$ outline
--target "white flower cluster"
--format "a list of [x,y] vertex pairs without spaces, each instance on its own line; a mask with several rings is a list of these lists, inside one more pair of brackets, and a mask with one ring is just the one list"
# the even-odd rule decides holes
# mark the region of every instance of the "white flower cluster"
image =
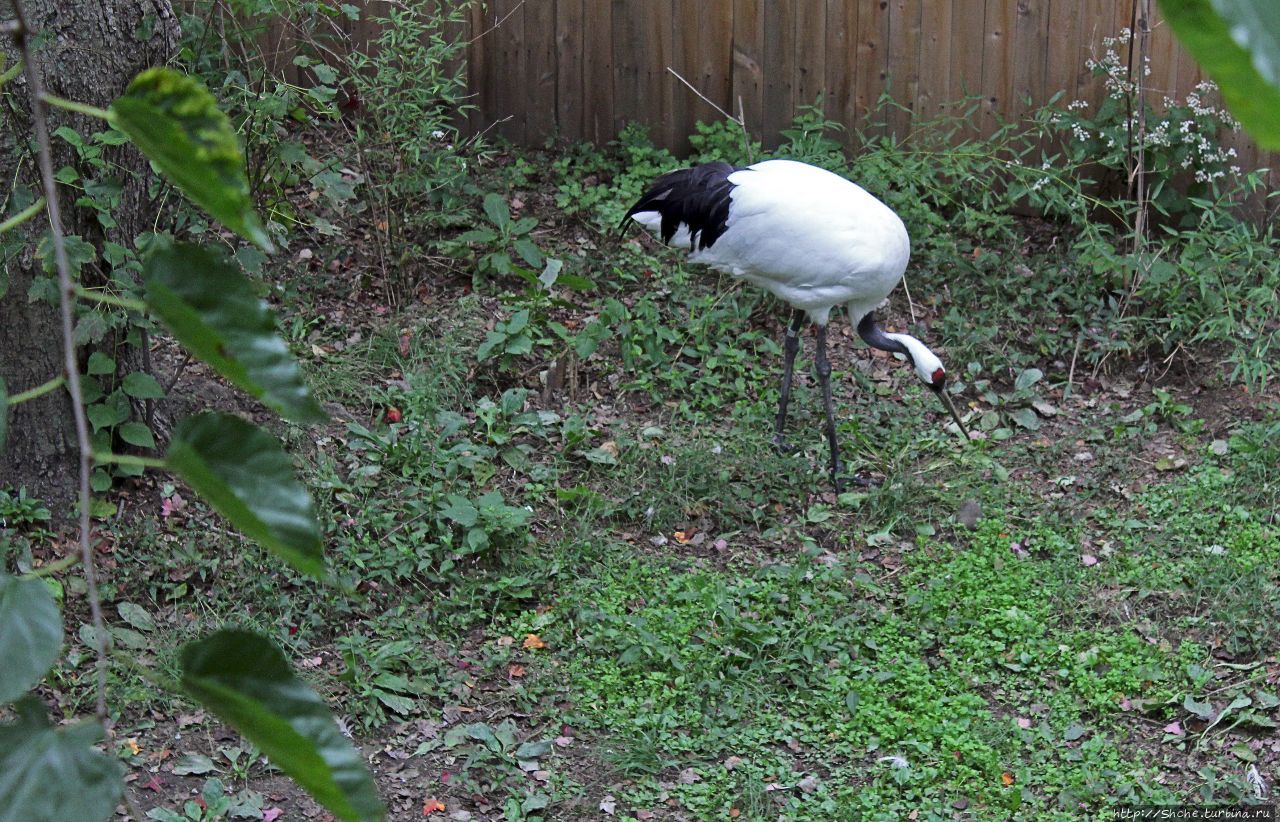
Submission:
[[[1188,149],[1178,162],[1182,169],[1194,170],[1194,179],[1206,184],[1240,172],[1239,166],[1231,163],[1237,151],[1217,145],[1216,134],[1219,123],[1237,131],[1240,125],[1227,111],[1210,101],[1217,91],[1217,85],[1207,80],[1198,84],[1186,97],[1185,102],[1166,96],[1162,100],[1163,115],[1148,113],[1142,147],[1150,149]],[[1129,79],[1129,69],[1120,59],[1116,48],[1129,44],[1134,36],[1126,27],[1117,36],[1103,38],[1104,54],[1101,59],[1086,59],[1086,68],[1103,78],[1108,97],[1128,102],[1127,110],[1134,111],[1137,85]],[[1097,129],[1097,137],[1105,141],[1107,149],[1116,150],[1121,135],[1135,135],[1139,128],[1137,113],[1113,124],[1092,122],[1086,113],[1077,120],[1068,116],[1056,115],[1050,122],[1055,125],[1069,123],[1075,140],[1086,142],[1094,138],[1093,128]],[[1066,112],[1081,112],[1090,106],[1086,100],[1076,100],[1066,106]],[[1143,64],[1143,76],[1151,75],[1150,58],[1146,57]],[[1032,190],[1046,184],[1046,179],[1038,181]]]

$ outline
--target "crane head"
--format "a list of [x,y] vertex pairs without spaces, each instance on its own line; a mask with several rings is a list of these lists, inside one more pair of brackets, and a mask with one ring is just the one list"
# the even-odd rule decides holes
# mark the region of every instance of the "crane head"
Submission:
[[969,434],[960,417],[949,395],[945,392],[946,376],[944,368],[939,365],[932,373],[926,381],[927,385],[938,397],[957,425],[963,437],[968,440]]
[[911,363],[917,375],[939,398],[957,425],[963,437],[968,440],[969,434],[945,389],[946,381],[946,371],[940,359],[921,341],[907,334],[884,332],[875,322],[873,314],[867,313],[859,323],[858,332],[868,344],[906,357]]

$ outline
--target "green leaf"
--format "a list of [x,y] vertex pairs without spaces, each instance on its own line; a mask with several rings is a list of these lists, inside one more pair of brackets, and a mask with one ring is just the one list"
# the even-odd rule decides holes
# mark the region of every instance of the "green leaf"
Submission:
[[159,170],[190,198],[230,229],[268,251],[273,250],[272,244],[253,207],[242,154],[234,130],[225,114],[218,109],[215,99],[198,80],[168,68],[153,68],[140,73],[109,109],[109,121],[117,129],[127,135]]
[[125,394],[136,399],[145,400],[163,399],[165,395],[162,388],[153,375],[147,373],[134,371],[127,374],[124,378],[122,385]]
[[112,816],[123,786],[123,771],[118,762],[92,747],[103,735],[98,723],[85,723],[57,729],[49,725],[42,703],[32,697],[26,697],[16,705],[17,721],[0,727],[0,822],[29,822],[34,819],[88,822],[107,819]]
[[543,740],[537,742],[529,741],[522,743],[516,750],[514,755],[519,760],[535,760],[545,755],[551,751],[552,747],[551,741],[547,740]]
[[180,758],[173,766],[173,774],[178,775],[202,775],[218,771],[217,765],[206,754],[189,753]]
[[231,381],[285,417],[296,422],[318,422],[328,418],[308,390],[284,340],[276,333],[274,316],[254,293],[251,284],[239,271],[199,246],[182,244],[150,254],[144,265],[145,301],[185,347]]
[[0,661],[0,705],[12,702],[40,682],[58,656],[61,648],[63,627],[60,613],[48,588],[39,579],[19,579],[0,572]]
[[1041,424],[1039,418],[1032,408],[1017,408],[1010,413],[1010,418],[1021,427],[1028,430],[1038,430]]
[[340,731],[322,700],[293,674],[283,654],[265,638],[246,631],[225,630],[184,646],[181,653],[182,689],[253,742],[274,763],[340,819],[348,820],[382,820],[384,812],[361,756]]
[[533,241],[524,237],[516,239],[513,243],[513,247],[523,260],[529,265],[536,268],[543,264],[543,256],[541,252]]
[[123,441],[131,445],[142,448],[155,448],[155,442],[152,432],[143,422],[126,422],[118,428],[118,433]]
[[1273,150],[1280,149],[1280,19],[1275,12],[1274,0],[1160,0],[1160,9],[1181,42],[1218,84],[1227,106],[1260,146]]
[[108,429],[123,422],[128,417],[129,411],[127,403],[112,402],[108,397],[108,401],[91,405],[86,410],[87,416],[92,426],[94,431]]
[[123,620],[137,630],[149,633],[155,629],[155,623],[153,617],[141,606],[132,602],[122,602],[117,605],[117,610]]
[[507,229],[511,223],[510,211],[504,197],[495,193],[490,193],[483,198],[483,210],[491,222],[500,229]]
[[291,461],[273,436],[232,414],[207,412],[182,420],[175,428],[166,456],[167,465],[235,526],[304,573],[320,577],[324,572],[320,530],[316,521],[312,501],[305,487],[295,479]]
[[1039,368],[1028,368],[1019,373],[1015,381],[1015,390],[1023,390],[1029,388],[1043,378],[1044,374]]
[[86,374],[97,375],[114,374],[116,367],[116,360],[99,352],[95,351],[89,357],[86,370]]
[[449,497],[449,504],[440,511],[440,515],[464,527],[471,527],[477,522],[479,513],[477,508],[466,498],[452,493]]
[[492,231],[484,229],[472,229],[458,235],[455,239],[462,242],[491,243],[498,239],[498,235]]

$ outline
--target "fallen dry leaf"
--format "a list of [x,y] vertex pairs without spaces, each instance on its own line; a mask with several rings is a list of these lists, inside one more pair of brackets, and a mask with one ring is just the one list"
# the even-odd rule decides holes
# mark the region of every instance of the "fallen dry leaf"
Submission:
[[1006,771],[1001,774],[1001,781],[1004,786],[1008,787],[1012,785],[1014,781],[1014,777],[1010,772]]
[[547,647],[545,642],[536,634],[528,633],[522,643],[522,647],[527,650],[532,650],[543,649]]
[[524,666],[517,664],[511,664],[508,668],[508,673],[509,677],[516,678],[524,676],[526,672],[526,670]]
[[599,804],[599,810],[607,815],[613,816],[616,809],[617,800],[611,795],[604,796]]
[[444,803],[434,798],[429,798],[424,802],[423,809],[423,816],[427,816],[437,812],[443,812],[447,809]]

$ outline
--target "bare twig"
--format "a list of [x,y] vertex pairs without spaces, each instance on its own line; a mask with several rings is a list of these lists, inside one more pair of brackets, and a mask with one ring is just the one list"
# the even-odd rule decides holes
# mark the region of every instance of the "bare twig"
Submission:
[[[1134,25],[1131,31],[1129,72],[1134,84],[1136,111],[1132,113],[1129,137],[1131,155],[1134,163],[1130,175],[1129,183],[1134,193],[1135,209],[1132,249],[1135,254],[1145,249],[1148,219],[1148,211],[1145,157],[1147,85],[1145,79],[1149,56],[1151,0],[1141,0],[1133,8]],[[1133,45],[1136,40],[1138,54],[1136,67],[1133,58]]]
[[1078,355],[1083,341],[1084,334],[1082,330],[1077,336],[1077,338],[1072,357],[1069,370],[1068,381],[1063,393],[1064,402],[1073,392],[1073,384]]
[[74,335],[73,304],[76,292],[65,244],[56,182],[53,168],[45,98],[41,79],[30,41],[32,33],[28,28],[20,0],[11,0],[15,16],[10,32],[17,47],[22,51],[32,111],[32,120],[38,147],[38,162],[43,186],[58,277],[62,334],[67,385],[71,398],[79,455],[79,541],[89,603],[96,640],[96,716],[105,727],[109,720],[106,701],[106,678],[108,658],[107,636],[98,589],[96,571],[90,537],[90,473],[92,466],[92,448],[81,386]]
[[917,322],[917,319],[914,304],[914,302],[909,289],[908,279],[904,273],[902,280],[904,291],[908,301],[909,312],[911,316],[911,321],[914,326]]
[[711,106],[718,112],[727,119],[741,126],[743,121],[726,112],[717,104],[707,97],[682,76],[669,66],[665,69],[678,79],[698,97]]
[[730,114],[706,96],[681,75],[671,67],[667,65],[666,70],[675,77],[698,97],[712,107],[726,119],[736,124],[742,130],[747,159],[749,163],[752,161],[751,154],[750,136],[745,123],[745,115],[741,95],[738,100],[740,114],[736,117]]
[[506,14],[489,28],[483,31],[467,42],[469,45],[476,42],[498,28],[510,17],[525,4],[525,0],[522,0]]

